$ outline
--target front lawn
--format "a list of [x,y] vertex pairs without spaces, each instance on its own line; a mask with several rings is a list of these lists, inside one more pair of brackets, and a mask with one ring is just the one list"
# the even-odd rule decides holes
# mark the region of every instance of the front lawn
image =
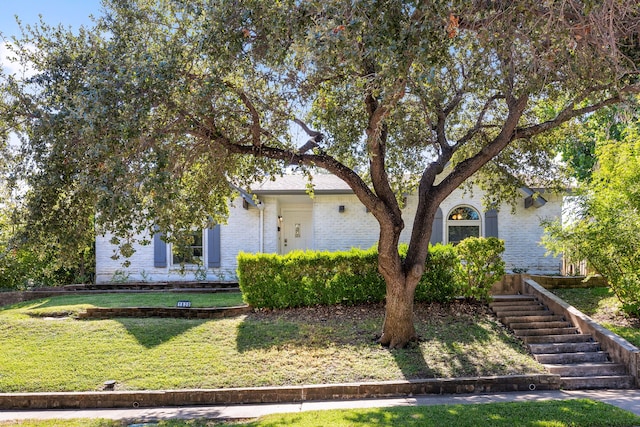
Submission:
[[603,326],[622,337],[637,347],[640,347],[640,319],[631,317],[622,311],[622,304],[608,287],[598,287],[594,288],[554,289],[551,291],[565,301],[584,313]]
[[[518,427],[522,426],[539,427],[628,427],[640,425],[640,417],[611,405],[586,399],[577,400],[456,405],[419,406],[364,409],[316,411],[271,415],[247,422],[224,422],[209,420],[169,420],[146,424],[150,426],[167,427],[209,427],[226,425],[257,427],[287,426],[310,427],[339,426],[360,427],[430,426],[483,427]],[[123,427],[132,423],[106,420],[85,420],[24,421],[20,422],[0,423],[0,427],[16,426],[22,427]]]
[[178,301],[183,300],[191,301],[193,307],[225,307],[243,305],[241,292],[212,293],[150,292],[152,293],[101,293],[82,295],[69,295],[57,296],[33,301],[29,301],[14,305],[10,307],[0,308],[0,312],[8,310],[8,315],[24,314],[41,317],[50,316],[74,316],[90,307],[100,307],[104,308],[123,307],[175,307]]
[[[77,296],[75,301],[48,299],[20,304],[0,310],[0,392],[61,391],[99,390],[105,380],[117,380],[119,390],[239,387],[332,383],[420,378],[525,374],[545,372],[543,368],[528,355],[522,344],[497,323],[484,306],[457,304],[447,307],[420,304],[416,306],[416,327],[423,341],[404,350],[389,350],[381,347],[374,341],[381,328],[384,310],[380,305],[349,307],[323,307],[277,311],[259,311],[233,318],[206,320],[135,318],[79,321],[69,317],[46,316],[46,312],[76,311],[88,304],[103,306],[108,302],[97,302],[94,296]],[[103,297],[115,303],[118,294],[108,294]],[[208,298],[226,297],[228,294],[206,294]]]

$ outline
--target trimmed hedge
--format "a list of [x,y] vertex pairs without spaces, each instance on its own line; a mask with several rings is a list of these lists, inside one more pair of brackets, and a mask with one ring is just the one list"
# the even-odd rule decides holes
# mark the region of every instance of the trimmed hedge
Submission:
[[[354,249],[339,252],[295,251],[284,255],[239,253],[238,258],[238,278],[245,302],[253,307],[264,308],[288,308],[306,306],[343,304],[350,305],[383,301],[386,294],[385,281],[378,272],[376,247],[368,250]],[[446,302],[459,295],[462,286],[456,281],[457,256],[454,247],[450,245],[437,245],[430,248],[430,256],[422,279],[416,290],[416,300]],[[400,248],[401,256],[406,252],[406,245]]]
[[494,237],[485,238],[481,237],[470,237],[461,241],[455,248],[460,262],[457,272],[462,286],[462,292],[465,297],[487,302],[490,300],[490,290],[493,284],[501,278],[505,273],[505,263],[501,257],[505,249],[504,245],[504,241]]
[[333,252],[307,251],[294,251],[284,255],[239,253],[238,258],[238,278],[245,302],[253,307],[284,308],[319,305],[354,304],[383,301],[385,294],[385,283],[377,271],[377,253],[375,249],[365,250],[353,249],[349,251]]
[[462,285],[457,274],[457,270],[459,267],[459,261],[456,249],[453,245],[446,245],[439,244],[429,247],[429,256],[427,260],[424,273],[419,284],[416,289],[415,296],[415,301],[428,302],[448,302],[461,295],[462,289]]

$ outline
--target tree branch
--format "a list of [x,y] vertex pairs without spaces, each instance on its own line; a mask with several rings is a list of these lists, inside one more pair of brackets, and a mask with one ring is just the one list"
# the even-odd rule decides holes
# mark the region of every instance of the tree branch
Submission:
[[504,95],[500,94],[497,94],[490,97],[485,103],[477,118],[476,123],[473,128],[469,129],[462,138],[457,141],[453,148],[454,152],[458,148],[463,145],[471,139],[482,129],[486,127],[483,123],[484,118],[488,110],[495,101],[499,99],[505,99]]
[[473,156],[468,158],[456,165],[450,174],[441,181],[438,185],[434,187],[434,199],[439,203],[449,194],[475,173],[485,164],[498,154],[515,138],[516,132],[517,124],[525,109],[529,99],[529,95],[524,95],[518,98],[507,97],[508,101],[509,112],[501,131],[493,140]]
[[[526,127],[517,128],[514,138],[529,138],[554,128],[576,117],[596,111],[601,108],[619,103],[623,99],[623,95],[629,93],[640,93],[640,85],[631,85],[624,88],[615,95],[611,97],[583,108],[575,109],[571,108],[578,102],[572,102],[569,107],[561,111],[554,119],[538,124]],[[583,99],[585,95],[578,98]]]
[[261,131],[260,118],[259,114],[257,110],[247,95],[242,91],[232,88],[238,95],[243,103],[247,108],[252,118],[252,123],[250,127],[252,136],[252,142],[254,146],[261,146]]
[[311,138],[302,146],[298,150],[298,154],[303,154],[312,149],[318,146],[319,143],[323,140],[324,136],[321,132],[309,129],[307,125],[296,117],[293,121],[303,128],[303,129]]

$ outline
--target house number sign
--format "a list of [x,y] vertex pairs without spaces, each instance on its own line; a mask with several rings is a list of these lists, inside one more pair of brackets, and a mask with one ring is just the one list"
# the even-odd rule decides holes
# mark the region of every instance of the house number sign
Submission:
[[300,225],[301,224],[297,223],[295,225],[295,236],[296,238],[300,238],[301,237],[300,232]]

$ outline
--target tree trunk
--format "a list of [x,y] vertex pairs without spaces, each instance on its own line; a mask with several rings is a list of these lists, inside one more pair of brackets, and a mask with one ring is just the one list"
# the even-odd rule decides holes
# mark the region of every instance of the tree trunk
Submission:
[[386,279],[387,285],[385,315],[382,335],[379,341],[381,345],[391,348],[400,348],[405,347],[408,343],[417,339],[413,318],[414,297],[416,285],[411,285],[405,277],[390,280]]

